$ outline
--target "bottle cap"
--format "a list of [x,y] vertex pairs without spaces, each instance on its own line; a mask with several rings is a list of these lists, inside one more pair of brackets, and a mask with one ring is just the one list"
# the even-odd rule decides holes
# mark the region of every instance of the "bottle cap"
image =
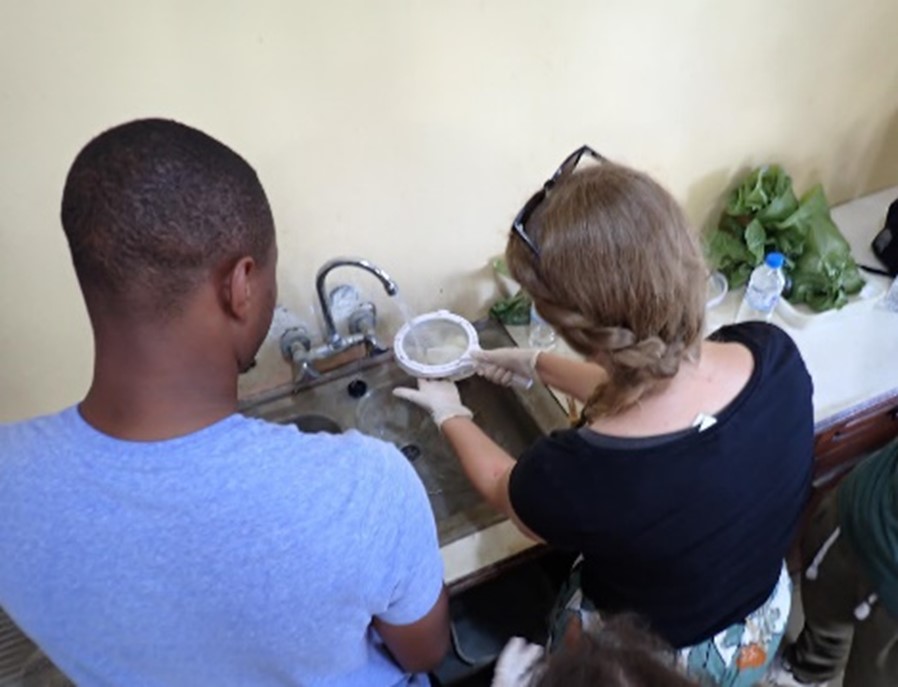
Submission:
[[766,265],[774,269],[778,269],[782,267],[785,259],[783,254],[778,252],[771,252],[766,255],[765,262]]

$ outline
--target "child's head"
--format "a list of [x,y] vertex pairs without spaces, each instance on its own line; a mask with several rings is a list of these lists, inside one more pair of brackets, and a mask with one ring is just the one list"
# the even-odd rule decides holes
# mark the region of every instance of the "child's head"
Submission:
[[645,174],[606,160],[560,177],[523,224],[529,243],[513,230],[505,251],[512,275],[532,297],[541,315],[552,324],[573,349],[605,366],[611,381],[596,390],[583,412],[587,418],[616,413],[628,407],[676,374],[684,357],[697,355],[704,324],[704,305],[706,294],[706,269],[700,249],[678,204],[667,191]]
[[637,622],[627,616],[607,620],[597,632],[581,634],[574,643],[566,643],[547,660],[533,687],[696,687],[698,686],[675,667],[673,651],[660,640],[641,628]]

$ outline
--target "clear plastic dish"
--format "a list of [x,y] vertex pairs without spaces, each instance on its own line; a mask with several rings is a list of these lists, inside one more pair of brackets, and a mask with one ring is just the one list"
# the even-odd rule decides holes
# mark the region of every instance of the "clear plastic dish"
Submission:
[[708,276],[706,308],[711,309],[715,307],[721,303],[725,297],[728,291],[728,283],[726,278],[720,271],[715,271]]

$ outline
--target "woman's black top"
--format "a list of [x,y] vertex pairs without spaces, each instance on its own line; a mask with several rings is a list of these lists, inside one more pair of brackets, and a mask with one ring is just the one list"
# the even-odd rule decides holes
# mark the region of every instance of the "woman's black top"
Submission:
[[727,407],[716,415],[717,423],[703,430],[693,429],[662,436],[630,439],[602,435],[587,429],[558,431],[538,441],[520,457],[510,476],[510,499],[515,512],[524,524],[551,545],[583,553],[582,588],[598,609],[611,612],[634,611],[647,618],[655,630],[677,648],[697,644],[742,619],[763,604],[774,588],[811,486],[814,438],[811,378],[793,341],[782,329],[764,323],[744,323],[721,328],[710,339],[741,343],[752,351],[755,366],[747,385]]

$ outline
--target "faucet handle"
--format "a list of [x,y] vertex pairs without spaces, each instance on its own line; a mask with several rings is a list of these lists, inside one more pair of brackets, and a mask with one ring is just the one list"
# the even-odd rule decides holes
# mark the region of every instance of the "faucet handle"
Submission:
[[347,325],[351,316],[359,306],[361,302],[361,295],[358,289],[350,284],[342,283],[330,289],[327,300],[335,326],[338,331]]
[[347,321],[349,332],[353,334],[373,334],[376,328],[377,318],[376,306],[369,300],[358,305],[350,314]]
[[294,388],[298,389],[301,384],[307,381],[316,379],[321,376],[312,364],[311,346],[311,337],[306,326],[297,326],[288,329],[281,335],[280,346],[282,356],[290,363],[293,370],[293,380]]
[[312,343],[308,329],[303,325],[298,325],[285,330],[281,336],[279,344],[282,356],[288,361],[292,363],[310,352]]
[[356,335],[361,335],[367,343],[369,354],[384,353],[387,349],[381,345],[376,336],[377,312],[376,307],[373,302],[368,301],[360,304],[350,315],[348,321],[349,333]]

